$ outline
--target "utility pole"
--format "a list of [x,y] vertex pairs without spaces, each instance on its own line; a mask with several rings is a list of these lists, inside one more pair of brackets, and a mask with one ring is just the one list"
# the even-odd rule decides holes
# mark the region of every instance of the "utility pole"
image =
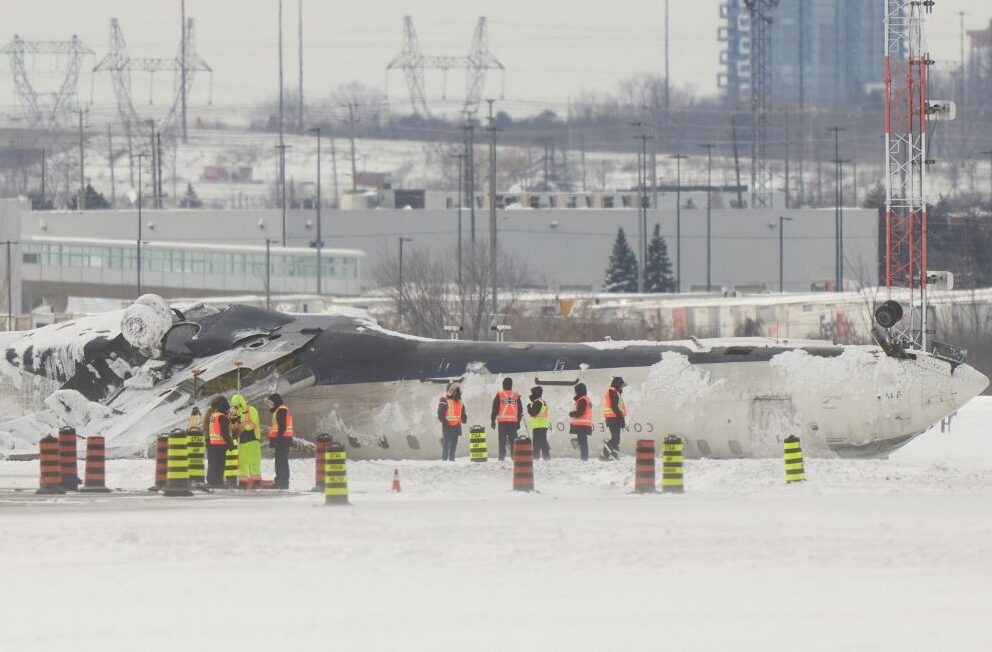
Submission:
[[413,238],[402,236],[398,238],[399,246],[398,270],[399,274],[398,301],[398,319],[401,329],[403,321],[404,297],[403,260],[403,250],[405,242],[412,242]]
[[669,124],[670,98],[670,52],[669,29],[670,25],[669,12],[669,0],[665,0],[665,23],[664,30],[665,52],[665,78],[664,97],[666,117],[666,124]]
[[115,164],[114,166],[115,159],[113,151],[112,130],[111,125],[109,122],[107,126],[108,146],[108,160],[110,175],[110,187],[111,197],[110,204],[112,208],[116,206],[115,183]]
[[784,293],[784,223],[787,221],[793,221],[793,218],[781,216],[779,218],[779,289],[780,293]]
[[474,248],[476,240],[475,176],[474,153],[474,123],[470,115],[466,114],[466,141],[467,163],[466,169],[467,175],[467,185],[470,213],[470,240],[473,250],[473,256],[475,255]]
[[706,228],[706,284],[707,292],[711,292],[711,235],[712,231],[711,227],[712,191],[712,152],[715,145],[707,143],[700,146],[707,151],[707,187],[706,196],[707,205]]
[[786,110],[784,114],[785,122],[785,147],[784,170],[784,178],[785,208],[791,207],[790,182],[790,149],[791,147],[790,134],[789,114]]
[[187,133],[187,68],[186,9],[185,0],[181,0],[181,59],[180,63],[181,73],[181,119],[182,141],[184,144],[188,142]]
[[298,39],[299,61],[299,95],[298,118],[300,134],[304,133],[305,129],[304,78],[304,57],[303,34],[303,0],[298,0]]
[[[637,262],[638,266],[637,283],[637,291],[642,294],[645,290],[646,262],[644,253],[646,236],[644,229],[644,222],[642,218],[644,181],[643,183],[644,165],[641,147],[635,149],[637,157],[637,226],[638,232],[637,237],[638,241]],[[639,131],[642,126],[642,122],[634,122],[630,125]],[[640,139],[642,134],[634,135],[635,140]]]
[[651,207],[656,210],[658,209],[658,195],[657,170],[658,138],[658,114],[657,107],[654,103],[652,106],[652,141],[651,168],[652,200]]
[[7,332],[13,331],[13,319],[14,315],[13,310],[12,260],[12,245],[20,243],[8,240],[4,242],[6,250],[6,275],[7,297]]
[[489,107],[489,114],[488,118],[490,135],[490,177],[489,181],[490,199],[490,238],[492,286],[492,312],[494,321],[498,313],[498,247],[497,243],[498,227],[496,205],[496,137],[497,130],[495,122],[494,109],[494,99],[487,99]]
[[42,152],[41,184],[40,189],[41,199],[43,204],[45,203],[46,195],[47,160],[47,147],[43,147]]
[[164,204],[163,199],[162,159],[163,150],[162,152],[161,130],[156,135],[156,154],[157,172],[156,176],[157,182],[157,203],[156,208],[160,210],[162,209]]
[[984,155],[989,156],[990,172],[990,213],[992,213],[992,150],[987,151],[981,153]]
[[279,192],[280,196],[282,225],[281,230],[282,235],[281,238],[283,248],[287,246],[287,197],[285,181],[285,150],[291,147],[284,144],[280,144],[275,147],[280,166],[280,187]]
[[265,280],[266,302],[266,309],[271,309],[271,240],[267,237],[265,240],[266,253],[265,251]]
[[688,159],[688,156],[677,153],[670,157],[676,160],[677,172],[677,202],[676,225],[676,284],[678,293],[682,293],[681,272],[681,181],[681,160]]
[[332,167],[334,194],[334,209],[340,209],[338,173],[335,139],[335,133],[332,121],[329,125],[329,132],[332,163]]
[[462,234],[463,230],[462,209],[464,195],[463,190],[463,169],[466,153],[452,155],[458,160],[458,191],[457,195],[458,199],[457,216],[457,273],[459,292],[461,296],[463,288],[463,269],[462,260],[463,238]]
[[78,116],[79,142],[79,192],[77,205],[78,211],[84,211],[86,207],[85,174],[84,142],[83,119],[85,111],[81,108],[77,110]]
[[801,206],[805,196],[804,175],[805,153],[804,143],[805,133],[805,6],[806,0],[798,0],[798,9],[799,13],[798,22],[798,101],[799,121],[798,179],[798,189],[799,199],[796,206]]
[[[156,142],[155,119],[149,119],[151,143],[150,144],[150,166],[153,195],[152,207],[157,208],[157,195],[158,185],[156,179],[156,155],[157,149]],[[140,186],[140,178],[139,183]]]
[[741,183],[741,172],[739,152],[738,137],[736,125],[736,115],[731,115],[731,123],[733,150],[736,182],[737,194],[737,209],[745,208]]
[[143,225],[142,220],[142,206],[143,202],[142,191],[142,159],[150,156],[144,152],[140,152],[134,156],[138,159],[138,196],[137,227],[136,252],[136,277],[137,297],[142,296],[142,273],[141,254],[143,233],[142,232]]
[[316,177],[317,187],[316,210],[316,239],[313,244],[316,249],[316,291],[319,296],[322,295],[322,273],[321,258],[322,248],[324,244],[322,238],[322,206],[321,183],[321,129],[318,127],[310,130],[310,132],[315,134],[317,139],[317,154]]
[[842,226],[842,191],[841,184],[842,164],[839,153],[839,134],[846,129],[836,126],[828,127],[827,131],[833,132],[835,144],[835,254],[835,274],[836,292],[842,292],[843,279]]
[[286,217],[285,166],[285,146],[284,93],[283,36],[283,0],[279,0],[278,7],[278,57],[279,111],[278,123],[279,129],[279,139],[277,148],[279,155],[278,161],[279,165],[279,184],[281,191],[282,219],[282,246],[286,247]]
[[352,192],[357,194],[357,177],[356,156],[355,111],[358,107],[357,103],[349,102],[346,106],[349,118],[350,140],[350,154],[351,164],[352,186]]

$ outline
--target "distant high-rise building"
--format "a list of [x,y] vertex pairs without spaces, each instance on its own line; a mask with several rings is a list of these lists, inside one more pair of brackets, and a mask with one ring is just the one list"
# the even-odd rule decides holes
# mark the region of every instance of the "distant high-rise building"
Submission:
[[[785,0],[772,10],[772,96],[775,104],[796,105],[800,94],[800,51],[803,59],[802,82],[806,106],[833,106],[854,101],[868,92],[881,88],[883,80],[884,3],[877,0]],[[722,24],[717,38],[726,45],[720,56],[723,69],[717,81],[731,104],[747,106],[750,88],[751,26],[744,0],[728,0],[720,5]]]

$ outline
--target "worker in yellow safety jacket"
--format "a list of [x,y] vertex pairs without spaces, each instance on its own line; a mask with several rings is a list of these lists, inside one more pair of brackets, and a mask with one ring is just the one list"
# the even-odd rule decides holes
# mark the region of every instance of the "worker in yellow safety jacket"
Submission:
[[261,487],[261,459],[260,422],[258,410],[254,407],[247,404],[246,400],[241,394],[236,394],[230,399],[232,428],[239,441],[239,470],[240,484],[248,489]]
[[543,399],[543,387],[534,385],[531,390],[527,410],[530,420],[531,429],[533,437],[533,452],[535,459],[539,458],[550,461],[550,447],[548,439],[548,432],[550,423],[548,403]]

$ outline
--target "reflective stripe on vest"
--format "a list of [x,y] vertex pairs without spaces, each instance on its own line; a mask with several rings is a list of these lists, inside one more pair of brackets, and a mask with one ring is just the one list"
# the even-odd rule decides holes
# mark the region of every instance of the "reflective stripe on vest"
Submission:
[[510,390],[501,390],[497,395],[499,402],[499,407],[496,422],[517,423],[519,418],[519,405],[520,395]]
[[279,429],[277,415],[280,410],[285,410],[286,422],[286,428],[283,434],[283,438],[290,438],[294,437],[293,420],[291,413],[287,405],[281,405],[273,411],[269,434],[269,439],[276,439],[279,435]]
[[221,434],[220,419],[223,413],[215,412],[210,417],[209,445],[226,445],[227,443]]
[[548,416],[549,412],[547,403],[542,399],[537,399],[531,404],[539,403],[541,407],[537,416],[531,417],[531,427],[534,429],[547,429],[549,426],[549,418]]
[[587,396],[584,396],[574,402],[573,407],[573,412],[579,409],[579,401],[584,399],[586,407],[583,413],[576,417],[571,418],[571,426],[592,427],[592,405]]
[[462,401],[448,397],[446,398],[447,408],[445,419],[447,424],[453,426],[460,425],[462,421]]
[[610,419],[617,418],[612,408],[610,398],[611,391],[617,393],[621,415],[625,417],[627,416],[627,412],[624,400],[617,390],[612,386],[607,389],[604,401],[603,414],[604,418]]

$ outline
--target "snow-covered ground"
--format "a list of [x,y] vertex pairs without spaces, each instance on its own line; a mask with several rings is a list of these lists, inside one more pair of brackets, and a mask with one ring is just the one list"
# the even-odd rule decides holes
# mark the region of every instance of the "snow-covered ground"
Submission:
[[[809,460],[804,485],[784,486],[778,460],[687,461],[687,494],[680,496],[631,496],[633,464],[629,458],[617,464],[563,460],[535,463],[537,495],[513,494],[508,463],[362,462],[349,464],[352,507],[324,507],[321,496],[302,492],[312,486],[312,461],[294,461],[293,495],[219,495],[180,499],[138,494],[38,498],[9,488],[36,486],[36,462],[0,461],[0,650],[352,649],[357,650],[608,650],[651,649],[972,650],[992,647],[992,510],[992,398],[980,398],[959,412],[949,434],[932,431],[884,461]],[[108,484],[139,491],[151,483],[152,464],[149,460],[110,461]],[[399,468],[404,493],[388,493],[393,468]]]

